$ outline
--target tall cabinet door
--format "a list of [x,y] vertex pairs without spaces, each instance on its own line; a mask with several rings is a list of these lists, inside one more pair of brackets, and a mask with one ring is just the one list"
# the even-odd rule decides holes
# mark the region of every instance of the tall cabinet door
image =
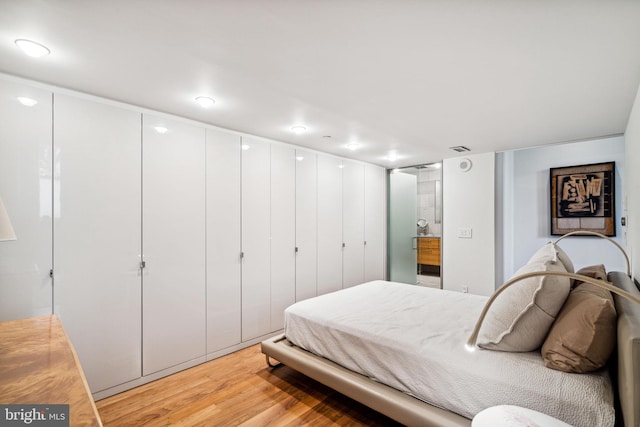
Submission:
[[296,239],[296,302],[317,296],[317,181],[317,156],[314,152],[303,150],[296,150],[296,193],[295,197],[296,209],[295,229]]
[[295,160],[295,151],[292,147],[276,144],[271,144],[271,285],[271,331],[282,329],[284,325],[284,309],[295,302]]
[[343,240],[344,244],[343,253],[343,286],[344,288],[363,283],[364,279],[364,185],[364,165],[358,163],[345,160],[343,163]]
[[[52,173],[52,96],[50,92],[10,82],[0,81],[0,195],[18,240],[0,242],[0,322],[52,313],[52,286],[49,271],[52,265]],[[17,97],[27,97],[37,103],[30,106],[20,103]]]
[[141,299],[139,270],[141,239],[141,169],[140,114],[115,107],[62,95],[55,95],[54,225],[54,267],[55,311],[60,317],[76,349],[92,392],[96,392],[140,377],[141,361]]
[[270,283],[270,146],[268,142],[242,137],[242,250],[243,254],[242,267],[242,340],[246,341],[271,332]]
[[318,295],[325,294],[342,288],[342,200],[342,163],[339,158],[319,154],[317,159],[318,173],[318,184],[317,188],[318,200],[318,212],[317,267],[318,276],[317,283]]
[[207,209],[207,354],[241,343],[241,158],[241,138],[237,135],[213,129],[207,129],[206,143]]
[[386,171],[384,168],[372,165],[365,165],[365,200],[364,221],[365,225],[364,230],[365,236],[364,281],[381,280],[385,280],[385,239],[386,219],[385,215],[386,209]]
[[[143,131],[143,254],[145,265],[143,280],[143,374],[147,375],[204,355],[206,350],[205,319],[206,302],[205,279],[205,129],[175,121],[145,115]],[[168,129],[162,133],[156,130],[160,127]]]

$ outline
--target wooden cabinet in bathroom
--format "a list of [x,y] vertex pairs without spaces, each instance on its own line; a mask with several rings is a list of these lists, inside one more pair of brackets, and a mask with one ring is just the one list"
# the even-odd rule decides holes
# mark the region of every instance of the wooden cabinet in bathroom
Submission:
[[418,237],[418,264],[431,265],[436,266],[440,266],[440,237]]

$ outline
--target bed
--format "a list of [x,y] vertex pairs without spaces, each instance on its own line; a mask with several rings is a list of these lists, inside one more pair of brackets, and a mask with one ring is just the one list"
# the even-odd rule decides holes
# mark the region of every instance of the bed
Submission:
[[[640,345],[640,306],[614,294],[617,317],[617,341],[615,354],[609,360],[609,367],[587,374],[566,373],[545,368],[539,351],[507,352],[484,350],[469,353],[464,350],[464,344],[487,300],[483,297],[381,281],[375,281],[298,303],[287,309],[284,334],[262,342],[262,350],[268,361],[274,359],[406,425],[437,426],[468,426],[476,413],[484,408],[498,404],[518,405],[543,412],[575,425],[613,425],[615,419],[621,425],[638,427],[640,420]],[[609,272],[608,281],[635,296],[640,296],[634,282],[624,272]],[[525,387],[534,382],[540,383],[532,389]],[[437,307],[449,307],[448,314]],[[398,321],[401,312],[409,315]],[[524,365],[529,370],[522,374]]]

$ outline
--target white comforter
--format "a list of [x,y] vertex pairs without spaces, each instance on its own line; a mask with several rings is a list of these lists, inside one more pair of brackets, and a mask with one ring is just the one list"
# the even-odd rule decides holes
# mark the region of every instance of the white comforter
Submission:
[[429,403],[470,418],[487,407],[502,404],[516,405],[540,411],[576,426],[612,426],[614,422],[613,396],[610,378],[605,370],[591,374],[569,374],[545,368],[539,352],[509,353],[478,349],[473,352],[466,351],[464,345],[487,298],[473,295],[383,281],[375,281],[297,303],[285,310],[285,335],[294,344]]

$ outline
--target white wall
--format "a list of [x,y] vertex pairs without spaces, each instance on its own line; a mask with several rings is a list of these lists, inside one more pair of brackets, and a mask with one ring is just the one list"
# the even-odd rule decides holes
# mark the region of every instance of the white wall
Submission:
[[[526,263],[532,254],[545,243],[558,237],[550,233],[550,194],[549,168],[616,161],[615,183],[616,191],[615,210],[617,236],[613,239],[625,247],[625,228],[620,225],[620,219],[624,214],[622,209],[624,194],[623,181],[625,166],[625,138],[620,136],[610,138],[528,149],[502,153],[497,156],[498,168],[502,173],[497,175],[497,185],[500,196],[497,210],[499,214],[498,229],[498,253],[502,253],[502,263],[497,273],[498,285],[508,278],[521,266]],[[600,263],[604,263],[608,270],[626,270],[624,257],[609,243],[597,238],[582,237],[564,239],[560,245],[568,254],[577,268]]]
[[[443,267],[442,273],[444,290],[462,291],[465,286],[471,294],[488,295],[494,292],[495,281],[495,153],[484,154],[464,156],[472,162],[472,169],[463,173],[458,166],[461,158],[445,159],[443,163],[443,224],[442,245]],[[472,238],[457,238],[459,228],[472,228]]]
[[628,218],[627,241],[627,245],[630,255],[632,263],[632,273],[634,278],[638,280],[640,273],[640,170],[630,165],[640,165],[640,90],[639,90],[628,122],[625,134],[626,146],[626,161],[629,166],[626,171],[626,186]]

